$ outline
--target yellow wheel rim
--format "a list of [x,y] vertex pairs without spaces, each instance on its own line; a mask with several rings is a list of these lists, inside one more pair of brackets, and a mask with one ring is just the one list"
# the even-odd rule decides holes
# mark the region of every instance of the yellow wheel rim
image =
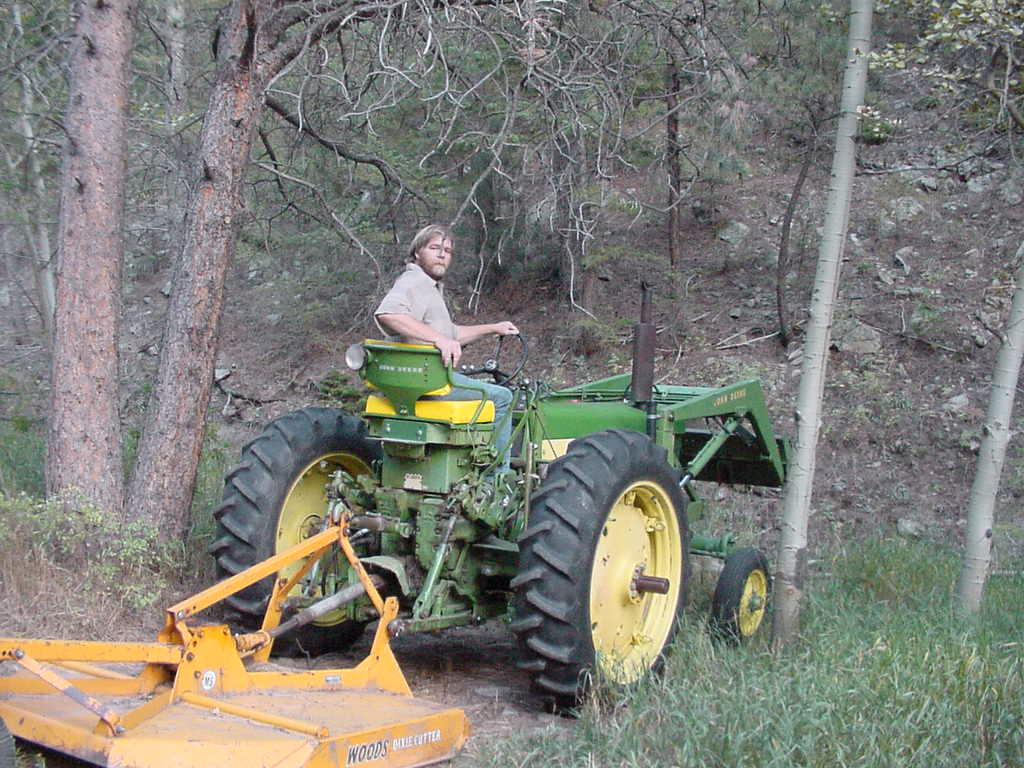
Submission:
[[[345,453],[325,454],[310,463],[298,476],[287,493],[279,516],[275,540],[275,552],[280,552],[298,543],[319,531],[327,506],[326,488],[332,474],[340,468],[353,476],[370,473],[371,467],[359,457]],[[336,624],[344,618],[342,612],[332,612],[315,621],[316,624],[330,626]],[[301,567],[297,562],[281,570],[279,576],[288,577]],[[320,568],[330,565],[326,557],[320,561]],[[297,585],[290,594],[296,594],[299,589]]]
[[744,637],[750,637],[756,633],[764,617],[767,605],[768,587],[767,576],[763,570],[755,569],[748,576],[745,582],[737,614],[737,624],[740,635]]
[[[685,551],[677,516],[670,497],[663,488],[653,482],[641,481],[628,486],[612,507],[597,542],[590,580],[590,616],[592,639],[601,673],[617,683],[628,683],[637,679],[654,664],[671,634],[680,597]],[[667,580],[669,590],[664,594],[637,589],[637,575]]]

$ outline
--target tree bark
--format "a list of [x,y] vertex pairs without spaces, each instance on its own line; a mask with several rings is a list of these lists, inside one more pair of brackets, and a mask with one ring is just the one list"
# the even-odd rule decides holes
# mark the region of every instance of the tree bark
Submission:
[[[17,260],[9,236],[9,229],[4,223],[0,222],[0,251],[3,255],[0,261],[0,286],[6,284],[6,300],[15,344],[26,344],[29,340],[28,330],[22,309],[22,299],[18,276]],[[6,303],[0,295],[0,310]]]
[[243,202],[241,192],[266,88],[275,75],[329,31],[353,19],[351,4],[342,0],[289,4],[284,11],[278,0],[234,0],[224,11],[216,40],[217,72],[205,115],[180,255],[176,259],[157,375],[128,492],[127,516],[152,520],[168,539],[181,539],[188,529],[197,469],[205,433],[227,271],[233,259]]
[[792,640],[798,632],[800,609],[805,586],[807,531],[832,318],[838,287],[843,248],[847,230],[855,155],[855,139],[866,82],[872,15],[872,0],[852,0],[846,65],[826,216],[810,310],[796,413],[797,433],[784,499],[783,520],[775,585],[775,608],[773,624],[773,643],[777,649]]
[[[993,539],[994,504],[1010,434],[1010,427],[1017,383],[1024,351],[1024,262],[1016,273],[1016,283],[1011,310],[1002,346],[997,356],[975,477],[970,494],[964,555],[957,586],[957,598],[960,609],[966,614],[974,614],[979,611],[990,564]],[[1024,243],[1017,251],[1017,260],[1024,258]]]
[[563,133],[551,137],[550,147],[551,153],[551,182],[554,187],[554,227],[558,256],[557,267],[560,286],[569,292],[570,304],[575,304],[574,287],[575,278],[574,233],[572,210],[572,183],[574,171],[567,154],[570,141]]
[[156,383],[150,400],[136,464],[129,487],[127,510],[129,516],[153,520],[170,539],[182,536],[187,529],[197,467],[205,431],[227,272],[234,254],[242,203],[241,186],[247,169],[264,87],[276,69],[258,59],[254,47],[260,20],[269,15],[263,4],[235,0],[221,28],[218,46],[218,74],[209,101],[200,142],[198,176],[189,205],[182,252],[176,261]]
[[801,193],[814,158],[814,146],[806,154],[790,197],[784,217],[781,230],[776,275],[776,302],[781,344],[785,348],[789,343],[791,330],[786,293],[786,279],[790,265],[790,251],[789,246],[792,223]]
[[679,207],[682,187],[680,163],[680,151],[678,107],[678,95],[681,91],[681,81],[679,75],[679,65],[676,54],[669,50],[666,77],[666,163],[669,176],[667,234],[670,266],[675,266],[681,261],[679,237],[681,228]]
[[[188,9],[184,0],[166,0],[164,27],[166,31],[166,46],[168,61],[166,138],[167,154],[170,166],[166,184],[161,191],[167,233],[165,239],[167,260],[173,259],[181,251],[185,217],[189,200],[186,181],[189,168],[190,151],[188,138],[181,130],[181,124],[187,113],[187,58],[186,54]],[[153,270],[158,271],[162,267],[160,258],[154,258]]]
[[126,112],[129,90],[129,63],[133,45],[137,0],[111,0],[103,3],[75,2],[76,18],[70,54],[71,84],[64,126],[67,136],[62,169],[53,343],[52,348],[50,417],[47,447],[46,485],[49,496],[76,490],[84,500],[107,510],[120,511],[123,500],[123,475],[119,412],[117,342],[121,309]]

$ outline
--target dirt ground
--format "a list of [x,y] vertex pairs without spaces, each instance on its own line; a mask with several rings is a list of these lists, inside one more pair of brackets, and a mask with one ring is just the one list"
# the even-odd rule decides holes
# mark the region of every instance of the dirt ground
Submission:
[[[529,676],[515,667],[517,652],[513,635],[502,622],[493,621],[478,627],[465,627],[434,633],[418,633],[402,635],[392,641],[392,648],[415,696],[431,702],[464,710],[471,724],[472,732],[469,742],[451,764],[455,768],[471,768],[481,747],[493,740],[534,731],[548,733],[552,739],[576,726],[573,717],[547,712],[543,700],[531,689]],[[703,608],[709,601],[721,565],[716,561],[702,557],[695,558],[691,581],[690,620],[700,620]],[[355,646],[343,654],[329,654],[311,659],[277,660],[285,665],[301,668],[351,667],[367,655],[373,635],[371,626]]]
[[[528,676],[515,667],[516,650],[513,636],[503,624],[493,622],[479,627],[454,629],[439,633],[421,633],[401,636],[392,642],[394,652],[415,696],[430,702],[464,710],[471,724],[472,734],[466,746],[451,764],[456,768],[468,768],[476,764],[474,758],[481,745],[492,739],[532,730],[557,732],[574,727],[574,719],[544,712],[540,698],[531,690]],[[368,631],[362,640],[346,654],[330,654],[311,660],[314,668],[346,667],[356,663],[367,654],[372,633]],[[290,665],[304,666],[306,662],[292,659]]]

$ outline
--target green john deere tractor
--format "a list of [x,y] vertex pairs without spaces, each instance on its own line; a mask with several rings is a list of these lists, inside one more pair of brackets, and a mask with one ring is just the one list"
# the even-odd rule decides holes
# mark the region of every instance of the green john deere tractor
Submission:
[[[680,622],[687,599],[691,554],[707,555],[725,560],[712,602],[711,629],[733,643],[752,636],[762,624],[771,588],[769,563],[760,551],[734,546],[734,537],[691,534],[690,523],[701,519],[705,508],[693,480],[780,487],[786,476],[788,445],[773,435],[760,384],[753,379],[718,388],[653,385],[654,330],[645,289],[640,323],[636,326],[633,372],[554,391],[537,382],[516,379],[526,362],[527,344],[519,336],[518,360],[506,374],[500,354],[477,372],[509,386],[514,394],[510,470],[493,448],[494,414],[492,402],[435,399],[450,387],[449,372],[434,347],[369,341],[350,347],[346,362],[373,388],[361,417],[326,408],[304,408],[273,421],[243,451],[240,466],[227,477],[223,503],[215,513],[220,531],[212,549],[221,576],[234,575],[344,518],[351,545],[383,594],[398,597],[402,612],[388,627],[391,635],[506,619],[521,648],[520,662],[542,694],[562,707],[579,701],[595,668],[610,681],[626,683],[659,666]],[[310,566],[289,594],[286,613],[301,613],[304,624],[279,642],[311,654],[347,648],[377,616],[347,558],[339,551]],[[233,619],[244,626],[259,626],[275,581],[269,577],[229,599]]]

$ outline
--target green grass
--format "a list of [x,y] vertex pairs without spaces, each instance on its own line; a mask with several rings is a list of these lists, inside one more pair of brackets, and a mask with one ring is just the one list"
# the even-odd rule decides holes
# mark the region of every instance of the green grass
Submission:
[[975,620],[962,619],[955,611],[952,596],[959,558],[931,544],[878,540],[830,559],[814,582],[803,615],[802,640],[777,655],[762,641],[737,649],[714,645],[705,635],[703,617],[693,616],[678,639],[663,676],[645,680],[621,694],[600,691],[584,706],[577,728],[556,738],[540,731],[481,748],[481,765],[505,766],[558,764],[562,766],[710,766],[764,768],[859,766],[913,768],[958,768],[962,766],[1016,766],[1024,763],[1024,677],[1021,579],[996,576],[990,581],[984,613]]
[[190,513],[190,527],[180,555],[184,585],[186,590],[203,588],[216,581],[213,558],[208,554],[208,548],[216,536],[217,526],[212,514],[222,500],[225,476],[238,462],[238,452],[226,442],[217,436],[215,429],[208,429],[200,457]]
[[45,434],[43,424],[20,416],[12,419],[0,421],[0,494],[15,495],[21,493],[42,496],[44,489]]

